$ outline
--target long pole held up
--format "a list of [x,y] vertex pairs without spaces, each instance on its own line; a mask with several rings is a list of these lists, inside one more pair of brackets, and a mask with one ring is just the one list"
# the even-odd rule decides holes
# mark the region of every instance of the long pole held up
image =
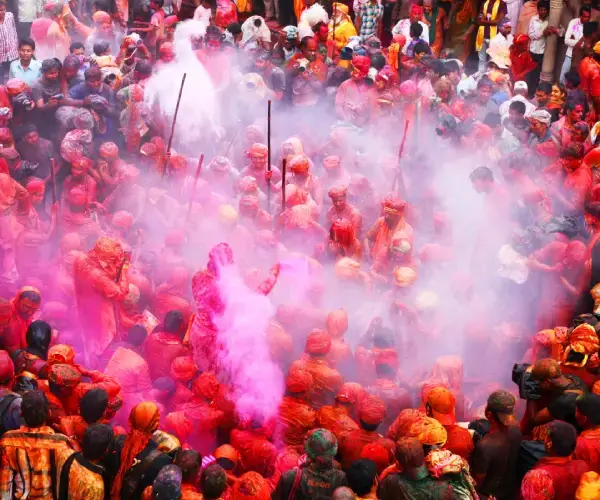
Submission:
[[281,182],[282,190],[282,191],[281,213],[283,213],[286,207],[286,181],[285,183],[286,178],[287,162],[287,158],[283,158],[282,165],[282,184]]
[[197,185],[199,177],[204,160],[204,153],[202,153],[199,158],[196,171],[193,188],[191,194],[188,208],[185,220],[186,224],[188,222],[191,214],[193,202],[194,202]]
[[411,120],[406,119],[405,123],[402,141],[399,151],[397,163],[397,172],[396,172],[392,187],[392,191],[396,191],[396,186],[398,183],[398,188],[402,191],[401,195],[405,195],[405,189],[403,176],[400,167],[401,160],[403,153],[404,148],[410,121]]
[[268,170],[267,179],[267,208],[270,213],[271,207],[271,109],[272,101],[268,99],[267,131],[267,147],[268,151],[267,160],[267,172]]
[[50,158],[51,176],[52,198],[53,204],[57,202],[57,196],[56,177],[55,158]]
[[[173,138],[174,134],[177,117],[182,95],[183,90],[187,74],[188,73],[184,73],[182,79],[179,93],[175,110],[173,118],[171,130],[170,135],[167,146],[167,153],[170,153]],[[165,165],[163,171],[163,177],[167,172],[167,167],[169,166]]]

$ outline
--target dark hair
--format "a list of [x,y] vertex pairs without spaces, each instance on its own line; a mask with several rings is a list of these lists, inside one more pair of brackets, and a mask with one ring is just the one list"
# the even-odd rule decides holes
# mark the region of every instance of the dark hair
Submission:
[[392,365],[385,363],[376,363],[375,368],[376,374],[378,378],[394,379],[396,375],[396,371]]
[[430,68],[434,73],[440,77],[443,75],[445,70],[444,65],[440,60],[433,57],[426,59],[428,60],[424,62],[429,70]]
[[71,53],[76,50],[81,49],[85,49],[85,47],[83,43],[81,42],[74,42],[70,45],[69,50]]
[[307,45],[310,40],[313,40],[314,42],[314,37],[312,36],[306,36],[302,38],[299,45],[300,49],[304,49]]
[[585,394],[576,399],[577,408],[581,415],[583,415],[591,425],[595,426],[600,425],[600,395],[589,393]]
[[550,9],[550,5],[548,0],[539,0],[537,6],[538,12],[540,8],[544,8],[544,7],[548,10]]
[[548,431],[548,437],[552,443],[552,451],[557,455],[561,457],[567,457],[572,454],[575,450],[577,439],[577,432],[574,426],[566,422],[558,420],[555,420],[549,424]]
[[96,66],[90,66],[90,67],[86,69],[84,73],[85,81],[95,81],[102,80],[102,74],[100,69]]
[[27,427],[32,428],[37,428],[43,426],[46,422],[49,412],[49,402],[44,392],[39,390],[32,390],[24,394],[22,398],[21,409],[21,414]]
[[509,106],[509,110],[512,110],[518,113],[523,116],[525,115],[526,110],[526,106],[524,102],[520,101],[512,101]]
[[163,7],[164,3],[164,0],[150,0],[154,3],[159,7],[159,9]]
[[216,463],[224,469],[227,470],[231,471],[235,468],[236,464],[230,459],[225,457],[221,457],[217,459],[216,458]]
[[406,438],[401,438],[396,442],[397,446],[395,454],[396,458],[403,468],[416,468],[421,467],[424,463],[425,456],[423,448],[421,444],[417,438],[405,437]]
[[136,324],[131,327],[128,332],[127,337],[127,341],[134,346],[139,346],[143,344],[147,337],[147,332],[146,328],[141,325]]
[[373,340],[373,345],[378,348],[382,349],[394,347],[395,345],[393,332],[387,328],[381,327],[374,333]]
[[152,65],[150,61],[144,59],[139,61],[138,61],[135,66],[134,72],[141,77],[149,77],[152,73]]
[[219,498],[227,488],[227,476],[225,471],[219,464],[211,464],[202,471],[200,482],[200,489],[203,496],[206,500],[215,500]]
[[418,38],[422,35],[423,31],[423,28],[419,22],[414,22],[410,24],[409,33],[409,35],[414,38]]
[[65,58],[63,62],[63,68],[77,69],[81,68],[82,64],[82,63],[81,59],[77,56],[70,54],[65,57]]
[[86,392],[82,397],[80,401],[80,411],[82,418],[89,424],[97,423],[102,417],[108,407],[109,399],[107,391],[101,388],[93,388]]
[[446,75],[450,73],[456,72],[460,73],[460,66],[457,61],[453,60],[449,60],[445,62],[444,63],[444,70]]
[[10,391],[20,394],[23,394],[29,391],[36,390],[38,389],[38,385],[37,381],[33,378],[25,376],[16,377]]
[[236,35],[241,33],[241,26],[239,23],[235,22],[229,24],[226,29],[228,31],[233,35]]
[[551,94],[552,90],[552,85],[551,83],[542,81],[537,85],[537,89],[535,90],[543,92],[547,94]]
[[19,298],[24,298],[34,303],[39,304],[41,301],[41,295],[36,291],[32,290],[28,290],[23,292],[19,295]]
[[363,429],[367,431],[372,432],[376,431],[379,426],[379,424],[370,424],[366,423],[362,420],[359,420],[360,426]]
[[493,83],[488,76],[483,76],[477,83],[477,89],[479,89],[485,86],[492,87],[493,87]]
[[85,458],[92,461],[102,458],[110,448],[113,442],[114,436],[114,432],[111,426],[106,424],[92,424],[86,430],[83,438],[82,447],[82,453]]
[[371,66],[379,71],[380,71],[384,68],[387,63],[387,61],[384,55],[380,53],[376,53],[378,54],[373,54],[371,57]]
[[582,29],[583,36],[587,37],[591,36],[596,33],[596,32],[598,28],[598,22],[594,21],[592,21],[583,24],[583,31]]
[[102,56],[110,47],[110,43],[106,41],[99,41],[93,44],[93,51],[96,56]]
[[579,16],[580,16],[585,12],[589,13],[591,16],[591,7],[589,6],[583,5],[585,6],[581,6],[579,10]]
[[348,486],[359,496],[364,496],[372,490],[375,479],[377,475],[377,469],[375,464],[372,460],[366,459],[358,459],[351,464],[346,474],[348,482]]
[[428,44],[423,41],[420,41],[415,44],[413,51],[414,55],[425,53],[429,54],[430,53],[430,49]]
[[580,106],[584,109],[584,103],[577,99],[567,99],[564,106],[564,110],[567,111],[572,111],[574,110],[576,106]]
[[93,5],[94,8],[98,11],[109,12],[110,10],[110,5],[108,0],[94,0]]
[[478,180],[483,180],[493,182],[494,178],[493,172],[489,168],[484,166],[480,166],[475,169],[471,173],[469,177],[471,181]]
[[19,40],[19,48],[21,48],[23,46],[29,46],[33,49],[31,50],[35,50],[36,46],[35,42],[30,38],[24,38]]
[[501,125],[501,119],[498,113],[496,112],[494,113],[487,113],[484,119],[483,123],[488,126],[493,128]]
[[169,397],[175,392],[176,388],[175,382],[169,377],[158,377],[152,384],[152,388],[160,391],[164,391],[168,393]]
[[174,310],[175,311],[170,311],[165,315],[164,324],[164,332],[171,333],[180,334],[183,326],[184,320],[183,315],[180,311]]
[[196,485],[198,478],[198,474],[202,465],[202,458],[200,454],[193,450],[183,450],[178,453],[175,461],[175,465],[179,466],[182,472],[182,481],[186,483]]
[[42,61],[41,72],[45,74],[46,73],[52,70],[55,70],[60,71],[62,66],[61,61],[56,58],[52,58],[50,59],[46,59]]

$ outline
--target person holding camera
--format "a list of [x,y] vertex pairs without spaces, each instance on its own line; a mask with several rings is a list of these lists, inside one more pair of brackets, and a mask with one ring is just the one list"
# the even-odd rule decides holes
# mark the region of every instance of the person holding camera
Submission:
[[326,65],[317,55],[318,47],[318,43],[314,37],[304,37],[300,43],[301,52],[296,54],[291,58],[286,67],[286,71],[291,84],[291,96],[294,107],[312,107],[318,103],[322,94],[323,94],[328,74],[328,69]]
[[371,59],[367,56],[355,55],[352,60],[352,67],[351,78],[343,82],[337,90],[335,102],[337,116],[342,120],[346,122],[361,126],[368,122],[377,102],[377,92],[372,80],[369,79],[369,74]]

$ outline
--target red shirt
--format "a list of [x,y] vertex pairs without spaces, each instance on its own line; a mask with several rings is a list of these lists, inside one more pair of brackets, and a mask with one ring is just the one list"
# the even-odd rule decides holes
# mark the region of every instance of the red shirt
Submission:
[[584,461],[590,468],[590,469],[600,474],[600,426],[593,429],[583,431],[577,439],[577,443],[575,452],[573,458]]
[[342,469],[347,470],[354,461],[359,459],[362,449],[366,444],[377,443],[385,447],[390,452],[390,459],[395,454],[395,444],[392,440],[385,438],[374,431],[367,431],[363,429],[351,431],[342,434],[339,441],[339,451],[341,458]]
[[147,339],[145,345],[145,355],[150,371],[150,376],[153,381],[161,377],[169,377],[172,362],[175,358],[189,355],[189,350],[184,347],[180,338],[174,334],[162,332],[152,333]]
[[[590,470],[589,466],[583,460],[576,460],[569,457],[542,457],[529,473],[525,475],[522,485],[522,491],[532,491],[531,482],[532,481],[531,472],[537,470],[542,470],[547,472],[551,481],[555,499],[574,499],[580,480],[582,474]],[[543,492],[547,490],[547,485],[540,484],[536,486],[535,491]],[[537,498],[545,498],[543,495]]]

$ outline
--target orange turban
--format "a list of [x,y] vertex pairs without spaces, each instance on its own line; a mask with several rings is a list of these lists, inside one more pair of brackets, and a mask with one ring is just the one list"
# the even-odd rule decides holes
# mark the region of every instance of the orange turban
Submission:
[[580,479],[580,483],[575,495],[576,500],[594,500],[600,498],[600,475],[595,472],[591,471],[583,473]]
[[394,284],[399,287],[408,287],[412,285],[416,281],[417,277],[417,273],[413,268],[409,267],[396,267],[393,272],[394,278]]
[[577,353],[584,355],[584,360],[580,363],[575,363],[564,360],[563,364],[568,365],[583,366],[587,361],[587,357],[598,352],[600,344],[595,328],[588,324],[581,324],[572,331],[569,340],[569,346],[565,351],[565,360],[570,350],[572,350]]
[[68,345],[64,344],[58,344],[53,346],[49,349],[48,354],[47,360],[49,365],[60,364],[69,365],[73,365],[75,357],[75,353],[72,347]]
[[288,162],[288,166],[291,172],[301,174],[307,173],[310,167],[310,162],[308,158],[305,154],[301,153],[300,154],[296,154],[291,157]]
[[336,396],[336,400],[343,403],[354,404],[360,404],[363,399],[365,395],[365,391],[363,387],[359,384],[355,382],[345,382],[339,392]]
[[372,442],[365,445],[362,449],[360,454],[360,458],[368,459],[374,462],[377,468],[377,473],[380,474],[386,468],[390,465],[390,452],[382,445],[376,442]]
[[359,417],[361,421],[369,425],[378,425],[383,421],[386,415],[386,409],[384,401],[378,397],[373,395],[367,395],[362,402],[359,411]]
[[409,408],[401,411],[388,432],[388,437],[395,441],[401,438],[409,436],[410,430],[413,424],[421,419],[426,418],[426,414],[421,410]]
[[192,391],[194,396],[203,398],[209,401],[211,401],[215,399],[218,393],[220,386],[216,376],[210,372],[204,372],[192,383]]
[[269,487],[267,481],[259,474],[255,472],[247,472],[241,476],[238,482],[234,485],[231,500],[270,500],[271,496]]
[[6,86],[7,92],[8,90],[9,95],[14,96],[22,92],[26,89],[26,85],[24,81],[15,78],[7,81]]
[[344,309],[337,309],[337,310],[330,312],[327,317],[326,324],[327,331],[332,338],[341,338],[348,329],[348,315]]
[[185,412],[181,411],[169,413],[166,417],[165,422],[165,431],[171,433],[181,441],[184,442],[193,431],[193,424],[191,420],[186,417]]
[[111,19],[109,14],[103,11],[98,11],[93,14],[92,19],[94,23],[104,23],[111,22]]
[[312,355],[324,355],[328,354],[331,348],[331,339],[326,331],[319,329],[313,329],[309,334],[306,341],[305,352]]
[[174,359],[172,363],[170,372],[171,378],[176,381],[185,383],[191,381],[198,371],[198,367],[192,357],[188,356],[182,356]]
[[72,388],[78,385],[81,381],[81,373],[77,369],[70,365],[64,364],[56,364],[51,367],[48,376],[49,381],[61,387],[68,388]]
[[225,444],[217,448],[213,454],[216,459],[224,458],[229,460],[237,465],[240,459],[239,454],[235,448],[229,444]]
[[410,429],[410,437],[416,437],[422,445],[430,445],[428,446],[438,445],[443,446],[447,440],[447,432],[443,426],[435,418],[426,417],[419,420],[412,425]]
[[254,143],[251,147],[247,154],[248,157],[267,158],[268,154],[268,149],[266,145],[258,143]]
[[306,392],[311,388],[313,381],[313,377],[308,371],[300,369],[291,370],[286,379],[286,388],[288,392],[293,393],[302,393]]
[[383,204],[384,210],[391,212],[397,212],[405,208],[406,202],[398,197],[395,193],[391,193],[386,196],[383,200]]
[[331,188],[328,192],[328,195],[332,200],[341,198],[346,196],[348,191],[348,187],[346,186],[337,186],[339,187],[335,187]]

